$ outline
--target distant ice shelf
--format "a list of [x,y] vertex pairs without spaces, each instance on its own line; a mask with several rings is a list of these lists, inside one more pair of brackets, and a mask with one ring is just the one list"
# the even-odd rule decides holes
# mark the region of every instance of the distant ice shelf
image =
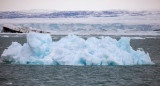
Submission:
[[106,37],[102,37],[98,39],[94,37],[89,37],[89,38],[85,40],[75,35],[69,35],[63,38],[56,42],[52,40],[51,36],[48,34],[43,34],[32,32],[30,32],[27,36],[27,42],[22,45],[17,42],[12,42],[12,44],[7,48],[9,49],[5,49],[2,55],[1,62],[8,62],[14,64],[22,64],[43,65],[137,65],[154,64],[151,60],[149,54],[139,50],[134,51],[130,45],[130,38],[128,37],[123,37],[119,40],[117,42],[117,40],[107,36]]
[[0,30],[2,27],[2,32],[11,32],[18,33],[27,33],[31,31],[43,33],[50,33],[56,35],[67,35],[71,34],[82,35],[151,35],[158,36],[160,35],[160,31],[155,31],[153,30],[157,30],[160,26],[159,24],[137,24],[133,25],[121,23],[115,23],[97,24],[92,24],[74,23],[65,24],[47,23],[19,23],[17,24],[0,24]]

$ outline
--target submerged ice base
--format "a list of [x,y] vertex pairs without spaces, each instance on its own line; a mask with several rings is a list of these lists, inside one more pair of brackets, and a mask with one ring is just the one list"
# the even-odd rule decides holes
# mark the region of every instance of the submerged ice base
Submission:
[[153,63],[150,58],[148,52],[147,54],[143,51],[138,50],[134,51],[130,45],[130,38],[128,37],[123,37],[119,40],[113,39],[110,37],[103,37],[100,39],[93,37],[91,37],[86,40],[74,35],[69,35],[63,38],[56,42],[52,40],[51,36],[48,34],[43,34],[31,32],[27,36],[27,42],[22,45],[16,42],[12,42],[12,44],[7,48],[9,49],[5,49],[2,55],[2,59],[0,59],[4,62],[9,62],[13,64],[28,64],[57,65],[136,65],[149,64],[153,64]]

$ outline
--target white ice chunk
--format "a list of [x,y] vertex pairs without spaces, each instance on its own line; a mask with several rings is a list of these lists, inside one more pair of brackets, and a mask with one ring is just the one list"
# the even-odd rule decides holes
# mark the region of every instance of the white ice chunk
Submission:
[[39,57],[44,58],[44,56],[48,55],[51,51],[52,39],[50,35],[48,34],[42,34],[38,33],[32,32],[28,34],[27,37],[27,42],[29,46],[33,52],[34,55]]
[[56,42],[54,42],[49,34],[43,34],[31,32],[27,36],[27,44],[26,42],[23,46],[17,42],[13,42],[6,50],[5,49],[2,55],[2,61],[8,61],[14,64],[34,64],[55,65],[136,65],[149,64],[153,64],[153,63],[150,58],[148,52],[147,55],[144,51],[136,50],[138,51],[133,50],[131,46],[130,45],[130,38],[128,37],[122,37],[118,42],[117,40],[110,37],[103,37],[100,39],[93,37],[91,37],[86,40],[77,36],[73,35],[71,35],[67,36]]

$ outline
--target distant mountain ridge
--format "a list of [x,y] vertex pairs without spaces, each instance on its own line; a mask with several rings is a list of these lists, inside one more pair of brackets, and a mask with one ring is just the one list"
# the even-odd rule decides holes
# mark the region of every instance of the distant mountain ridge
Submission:
[[130,11],[118,10],[102,11],[46,11],[44,10],[40,11],[33,10],[29,11],[12,11],[0,12],[0,19],[13,18],[80,18],[95,17],[116,17],[125,15],[132,16],[138,16],[153,15],[160,15],[160,11]]

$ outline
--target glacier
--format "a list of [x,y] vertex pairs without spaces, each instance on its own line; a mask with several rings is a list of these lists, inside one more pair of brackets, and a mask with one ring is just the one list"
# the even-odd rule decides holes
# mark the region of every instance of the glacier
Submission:
[[12,42],[12,44],[7,48],[9,49],[5,49],[1,56],[2,57],[0,62],[9,62],[12,64],[21,64],[42,65],[139,65],[150,64],[154,64],[151,60],[149,54],[139,50],[134,50],[130,45],[130,37],[122,37],[118,40],[112,38],[108,36],[99,38],[94,37],[90,37],[86,39],[86,40],[78,36],[74,35],[69,35],[62,38],[58,41],[52,41],[52,37],[48,34],[44,34],[32,32],[31,32],[27,34],[27,42],[22,45],[20,43],[16,42]]

